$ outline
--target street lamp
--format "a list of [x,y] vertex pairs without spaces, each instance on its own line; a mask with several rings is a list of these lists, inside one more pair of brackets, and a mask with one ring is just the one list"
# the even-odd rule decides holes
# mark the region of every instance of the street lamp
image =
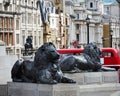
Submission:
[[112,48],[112,42],[113,30],[110,30],[110,45]]
[[[120,23],[120,0],[115,0],[118,2],[119,6],[119,25]],[[119,27],[119,41],[118,46],[120,50],[120,25]]]
[[87,29],[87,44],[89,44],[89,29],[90,19],[87,15],[86,21]]

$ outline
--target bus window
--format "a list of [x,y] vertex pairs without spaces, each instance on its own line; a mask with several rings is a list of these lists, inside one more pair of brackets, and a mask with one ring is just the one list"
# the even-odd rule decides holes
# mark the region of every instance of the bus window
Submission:
[[105,57],[113,57],[113,53],[111,52],[103,52],[102,56]]

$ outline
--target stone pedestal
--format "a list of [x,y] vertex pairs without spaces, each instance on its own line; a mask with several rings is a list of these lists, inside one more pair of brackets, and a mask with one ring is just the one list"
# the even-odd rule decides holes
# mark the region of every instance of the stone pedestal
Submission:
[[[79,96],[113,96],[115,95],[112,95],[114,93],[115,94],[115,92],[119,91],[120,89],[120,84],[118,83],[109,83],[105,84],[95,84],[83,85],[79,85]],[[120,95],[116,95],[117,96],[118,96]],[[119,93],[116,93],[117,94]]]
[[77,83],[77,84],[81,85],[96,84],[112,83],[119,83],[119,76],[118,71],[110,71],[108,72],[93,72],[79,73],[69,74],[71,73],[65,73],[64,75],[67,77],[74,79]]
[[[116,95],[120,89],[120,85],[118,77],[119,77],[118,74],[117,70],[112,72],[92,72],[82,73],[68,74],[64,74],[65,76],[73,79],[77,81],[77,84],[72,84],[60,83],[52,85],[44,84],[26,83],[8,82],[7,87],[8,85],[8,96],[112,96]],[[116,91],[117,93],[115,93]]]
[[44,84],[40,84],[26,83],[22,83],[8,82],[8,96],[79,96],[78,93],[78,85],[74,84],[65,84],[67,83],[63,84],[61,83],[59,84],[52,85]]
[[0,85],[0,96],[8,96],[7,93],[8,89],[7,91],[7,85]]

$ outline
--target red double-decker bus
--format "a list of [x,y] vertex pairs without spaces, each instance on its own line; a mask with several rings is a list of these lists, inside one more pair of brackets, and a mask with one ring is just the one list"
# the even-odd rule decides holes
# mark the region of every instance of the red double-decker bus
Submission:
[[[120,51],[118,49],[112,48],[102,48],[102,51],[101,62],[103,65],[104,66],[111,67],[112,68],[116,68],[118,70],[120,67]],[[79,55],[85,50],[83,49],[58,49],[58,52],[61,54],[66,54]]]

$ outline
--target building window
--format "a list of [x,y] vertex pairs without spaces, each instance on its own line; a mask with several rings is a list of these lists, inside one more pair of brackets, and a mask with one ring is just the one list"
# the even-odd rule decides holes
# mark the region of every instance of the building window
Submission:
[[22,0],[22,6],[24,4],[24,0]]
[[32,19],[31,13],[28,13],[28,24],[29,24],[33,23],[32,22],[31,23]]
[[76,38],[78,42],[79,40],[79,34],[76,34]]
[[68,24],[68,18],[65,18],[65,22],[67,26]]
[[90,2],[90,8],[93,8],[93,2]]
[[7,28],[7,18],[4,18],[4,28]]
[[52,21],[51,24],[53,27],[54,25],[54,19],[50,20]]
[[35,30],[34,34],[36,34],[36,35],[34,37],[34,44],[36,47],[37,43],[37,36],[36,37],[37,34],[36,33],[36,32]]
[[9,10],[12,10],[12,5],[9,5]]
[[76,19],[79,19],[79,15],[78,13]]
[[0,28],[2,28],[2,18],[0,18]]
[[10,33],[9,36],[9,44],[13,45],[13,33]]
[[9,20],[10,24],[9,28],[10,27],[11,30],[12,28],[12,18],[10,18],[10,22]]
[[25,14],[23,14],[22,17],[22,23],[25,23]]
[[31,0],[28,0],[28,4],[30,5],[31,4]]
[[35,13],[34,15],[34,24],[36,24],[36,19],[37,21],[36,17],[37,17]]
[[40,15],[38,15],[38,24],[40,24],[40,17],[39,19]]
[[19,30],[19,19],[16,19],[16,30]]
[[16,43],[19,44],[19,34],[16,34]]
[[37,39],[35,35],[34,37],[34,43],[35,47],[37,44],[37,40],[35,39]]
[[22,45],[24,46],[26,40],[25,39],[25,31],[23,29],[22,34]]
[[0,10],[2,10],[2,4],[0,4]]
[[79,30],[79,24],[76,24],[76,30]]
[[107,10],[109,10],[109,7],[107,5]]
[[4,35],[4,41],[6,44],[7,46],[8,44],[8,34],[6,32]]
[[41,45],[41,31],[38,31],[39,35],[39,45]]

